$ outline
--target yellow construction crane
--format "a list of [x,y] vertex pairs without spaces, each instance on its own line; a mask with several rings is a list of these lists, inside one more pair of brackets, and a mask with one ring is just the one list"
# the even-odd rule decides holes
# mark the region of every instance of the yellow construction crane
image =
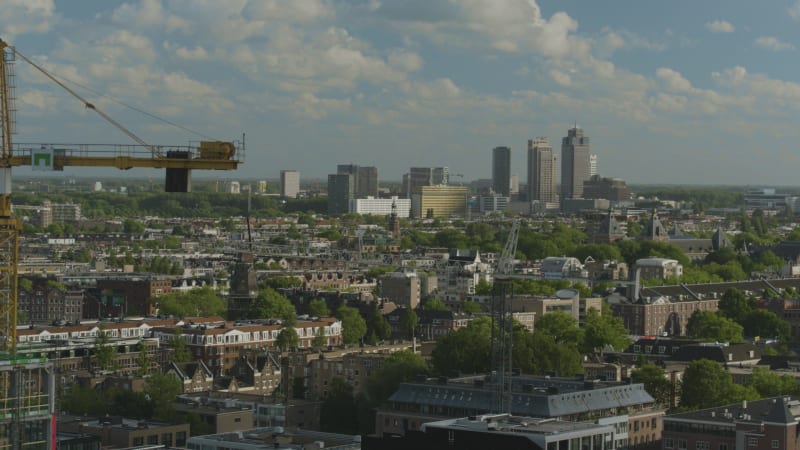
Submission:
[[[243,143],[239,149],[236,142],[203,141],[197,146],[152,146],[146,142],[4,41],[0,39],[0,269],[0,352],[10,355],[16,355],[16,345],[18,274],[18,245],[21,223],[12,215],[11,196],[11,169],[17,166],[31,166],[36,170],[62,170],[67,166],[90,167],[114,167],[119,169],[142,168],[166,168],[165,188],[166,192],[189,192],[191,184],[191,169],[218,170],[235,170],[242,161]],[[13,145],[12,138],[15,123],[13,62],[18,57],[28,63],[84,104],[86,108],[95,111],[104,119],[135,141],[138,145],[93,145],[29,144],[24,147]]]

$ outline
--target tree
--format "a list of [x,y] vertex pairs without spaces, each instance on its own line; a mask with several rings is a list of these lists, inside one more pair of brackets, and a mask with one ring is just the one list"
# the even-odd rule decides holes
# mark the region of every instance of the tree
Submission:
[[288,298],[270,287],[263,287],[259,292],[248,313],[248,317],[252,319],[274,318],[278,318],[291,324],[296,323],[296,311],[294,306]]
[[758,395],[755,389],[742,386],[733,383],[731,375],[719,363],[706,359],[701,359],[692,362],[686,370],[683,377],[680,406],[689,409],[701,409],[714,407],[746,400],[756,399]]
[[578,348],[582,345],[583,339],[583,331],[579,328],[577,319],[570,314],[563,311],[558,310],[544,314],[536,323],[536,331],[547,334],[553,338],[556,343],[564,343],[572,345]]
[[142,234],[145,230],[145,226],[141,223],[133,219],[128,218],[123,221],[123,231],[128,234]]
[[731,320],[709,311],[704,311],[696,310],[690,317],[687,326],[687,333],[690,337],[698,339],[709,339],[721,342],[743,342],[743,327],[737,323]]
[[320,326],[316,335],[312,340],[311,344],[312,348],[317,349],[327,346],[327,342],[328,344],[325,328],[324,326]]
[[362,393],[357,400],[359,415],[358,421],[362,433],[369,434],[374,430],[374,409],[383,403],[397,390],[400,383],[410,381],[421,375],[428,374],[429,368],[424,358],[420,355],[416,354],[409,350],[404,350],[393,353],[385,359],[381,368],[374,371],[368,376]]
[[448,375],[453,372],[476,373],[488,371],[491,358],[491,320],[484,317],[470,321],[468,325],[438,339],[431,356],[431,362],[436,373],[443,375]]
[[192,356],[190,351],[183,336],[183,332],[181,328],[176,328],[173,333],[173,335],[170,340],[170,346],[172,347],[174,354],[174,360],[177,362],[187,362],[191,360]]
[[261,282],[259,287],[268,287],[276,290],[283,288],[296,288],[302,286],[302,282],[298,277],[290,276],[279,276],[275,277],[270,277]]
[[298,346],[299,342],[299,338],[297,332],[293,326],[284,325],[278,335],[276,339],[275,344],[281,351],[287,351]]
[[322,317],[330,317],[330,311],[327,304],[324,300],[317,299],[313,299],[309,304],[308,308],[308,312],[311,316]]
[[481,278],[475,287],[475,291],[476,295],[482,296],[491,295],[493,291],[493,285],[487,281],[485,279]]
[[792,376],[788,374],[780,375],[764,367],[756,367],[753,371],[750,378],[749,386],[756,390],[762,398],[772,397],[784,395],[797,394],[799,389],[797,380]]
[[741,321],[746,336],[753,337],[778,337],[783,343],[790,338],[791,330],[789,323],[779,317],[773,312],[763,309],[754,309],[747,313]]
[[356,308],[349,307],[343,303],[338,309],[336,316],[342,323],[342,340],[344,344],[354,344],[359,342],[365,335],[367,331],[366,321],[361,316],[359,312]]
[[368,319],[368,335],[376,341],[388,339],[391,335],[392,330],[390,325],[376,304],[372,310]]
[[462,309],[464,313],[470,314],[474,314],[480,312],[482,309],[480,303],[473,301],[465,301],[463,304]]
[[346,434],[358,434],[358,417],[356,404],[353,394],[353,390],[352,386],[340,377],[334,377],[331,381],[329,388],[325,395],[321,406],[320,415],[320,425],[321,431]]
[[417,314],[413,309],[409,308],[404,308],[401,313],[400,319],[399,323],[401,331],[406,335],[408,339],[413,339],[417,325],[419,320]]
[[655,399],[657,404],[667,407],[671,407],[670,402],[673,387],[669,380],[666,378],[664,370],[659,366],[648,363],[632,371],[631,378],[634,383],[643,383],[646,391]]
[[449,311],[449,309],[445,303],[441,299],[437,299],[433,298],[422,304],[422,309],[426,311]]
[[101,370],[112,370],[116,369],[117,363],[116,359],[117,353],[116,347],[110,343],[110,336],[106,331],[101,328],[97,333],[94,342],[94,368]]
[[584,353],[597,352],[602,359],[605,347],[610,347],[616,350],[620,350],[626,348],[630,343],[628,336],[628,331],[621,319],[612,315],[609,310],[601,316],[595,308],[590,308],[586,315],[584,328],[583,349]]
[[530,333],[523,331],[515,331],[514,338],[513,367],[518,368],[527,373],[542,375],[553,373],[563,376],[572,376],[584,372],[581,363],[582,358],[576,345],[569,343],[558,343],[553,336],[541,330]]
[[137,376],[143,376],[147,375],[150,371],[153,365],[154,360],[153,356],[149,353],[147,348],[143,341],[140,340],[138,347],[137,368],[136,372]]
[[198,287],[184,293],[172,293],[159,297],[158,303],[159,307],[159,313],[165,315],[172,315],[180,317],[186,317],[199,316],[203,317],[221,315],[225,314],[227,307],[226,303],[216,290],[208,286]]
[[173,376],[159,373],[154,373],[147,379],[144,390],[145,393],[149,398],[153,406],[153,417],[160,420],[169,421],[175,421],[175,416],[173,403],[178,395],[182,392],[181,382]]
[[755,308],[755,300],[746,298],[744,294],[739,289],[733,288],[728,288],[723,294],[720,299],[718,307],[719,309],[719,314],[736,322],[741,323],[747,314]]

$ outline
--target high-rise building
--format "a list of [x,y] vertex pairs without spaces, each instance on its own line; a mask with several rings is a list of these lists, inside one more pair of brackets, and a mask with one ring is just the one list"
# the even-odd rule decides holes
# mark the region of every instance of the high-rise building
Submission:
[[598,171],[597,164],[598,163],[596,154],[591,154],[590,157],[590,177],[597,175],[598,175]]
[[350,200],[354,198],[354,179],[353,175],[347,174],[328,174],[328,214],[343,214],[348,212]]
[[590,178],[590,147],[589,138],[584,135],[583,130],[575,125],[562,140],[561,181],[561,200],[583,198],[583,182]]
[[403,190],[409,199],[421,186],[430,186],[447,185],[449,182],[449,171],[448,167],[411,167],[409,173],[403,176]]
[[436,217],[442,217],[447,218],[453,216],[462,217],[466,217],[467,207],[468,188],[464,186],[453,186],[438,185],[434,186],[421,186],[416,193],[412,194],[411,206],[412,210],[412,215],[417,218]]
[[510,194],[519,194],[520,185],[519,180],[519,174],[515,173],[511,175],[511,179]]
[[497,147],[493,149],[492,156],[492,185],[494,192],[503,196],[508,197],[510,194],[511,176],[511,151],[509,147]]
[[300,175],[299,171],[293,170],[282,170],[280,173],[280,196],[286,198],[296,198],[300,189]]
[[337,165],[337,174],[348,174],[353,176],[354,192],[354,198],[365,198],[370,196],[374,197],[378,197],[378,171],[377,167],[364,167],[351,164],[345,165]]
[[553,154],[553,150],[549,143],[548,139],[544,137],[539,137],[528,141],[528,201],[537,201],[547,203],[552,203],[557,202],[556,187],[556,159]]

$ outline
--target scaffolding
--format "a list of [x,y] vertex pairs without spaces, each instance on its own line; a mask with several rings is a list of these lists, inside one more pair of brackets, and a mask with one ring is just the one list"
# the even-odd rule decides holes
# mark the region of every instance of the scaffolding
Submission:
[[54,367],[44,358],[11,357],[4,355],[0,363],[0,450],[51,450],[56,430],[55,409],[56,389]]

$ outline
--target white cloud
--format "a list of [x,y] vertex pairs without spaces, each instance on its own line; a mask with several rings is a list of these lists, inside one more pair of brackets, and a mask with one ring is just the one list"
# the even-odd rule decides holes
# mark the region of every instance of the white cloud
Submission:
[[185,47],[180,47],[175,50],[175,55],[182,59],[193,60],[207,60],[209,57],[208,53],[203,47],[197,46],[192,49],[189,49]]
[[303,23],[314,22],[324,19],[332,18],[334,15],[334,10],[320,0],[294,0],[290,1],[280,0],[257,0],[259,1],[249,1],[240,14],[245,17],[249,17],[256,20],[277,21],[295,23]]
[[562,86],[569,86],[572,84],[572,80],[569,74],[558,70],[553,69],[549,73],[552,79],[558,84]]
[[335,112],[347,111],[351,104],[349,99],[320,98],[311,93],[302,93],[293,100],[291,104],[291,110],[294,115],[298,117],[313,119],[322,119]]
[[58,22],[58,18],[55,14],[55,6],[53,0],[7,0],[3,2],[2,9],[3,12],[0,16],[0,29],[2,29],[3,38],[7,40],[13,45],[16,37],[20,35],[35,33],[39,34],[48,32]]
[[658,78],[666,82],[668,89],[678,92],[689,92],[693,90],[691,83],[678,72],[672,69],[663,67],[656,70],[656,74]]
[[405,50],[396,50],[389,52],[388,61],[391,66],[397,67],[407,72],[416,72],[422,67],[423,63],[422,58],[417,53]]
[[788,8],[787,12],[789,13],[790,17],[796,21],[800,21],[800,0],[797,0],[793,5]]
[[705,28],[710,31],[716,33],[731,33],[735,31],[734,25],[727,21],[723,20],[714,20],[705,24]]
[[763,36],[756,38],[754,43],[758,46],[769,50],[776,51],[793,50],[794,46],[791,44],[782,41],[775,37],[771,36]]

